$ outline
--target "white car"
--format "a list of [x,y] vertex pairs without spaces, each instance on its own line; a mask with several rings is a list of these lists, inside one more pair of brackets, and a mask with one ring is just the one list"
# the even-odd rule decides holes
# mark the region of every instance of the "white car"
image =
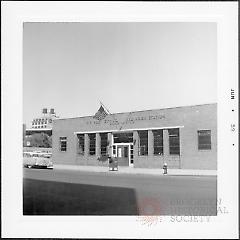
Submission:
[[24,152],[23,155],[23,166],[29,168],[53,168],[52,158],[52,154],[51,153],[35,152]]

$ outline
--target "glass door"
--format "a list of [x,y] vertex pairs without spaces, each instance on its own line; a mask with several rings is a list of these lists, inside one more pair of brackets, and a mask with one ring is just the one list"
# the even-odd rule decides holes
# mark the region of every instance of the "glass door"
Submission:
[[117,145],[117,153],[118,165],[121,166],[129,166],[129,145]]

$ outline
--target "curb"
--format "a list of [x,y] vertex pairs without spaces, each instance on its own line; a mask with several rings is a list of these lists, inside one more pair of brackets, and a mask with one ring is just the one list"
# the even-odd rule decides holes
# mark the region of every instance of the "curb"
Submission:
[[198,177],[205,176],[210,176],[215,177],[217,176],[217,172],[215,173],[180,173],[169,173],[165,175],[161,172],[147,172],[149,171],[143,172],[145,171],[141,172],[135,171],[137,172],[131,171],[110,171],[109,172],[108,167],[104,167],[104,169],[83,169],[75,167],[62,166],[56,165],[58,166],[54,166],[53,169],[64,170],[88,172],[93,173],[103,173],[116,174],[120,174],[139,175],[144,175],[163,176],[200,176]]

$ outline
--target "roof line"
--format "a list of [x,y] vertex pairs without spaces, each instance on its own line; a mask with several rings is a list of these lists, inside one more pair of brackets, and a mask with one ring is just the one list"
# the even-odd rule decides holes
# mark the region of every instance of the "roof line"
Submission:
[[[218,103],[216,102],[212,102],[214,103],[209,103],[193,105],[188,105],[175,107],[171,107],[154,109],[143,110],[135,111],[123,112],[119,112],[111,114],[107,114],[110,115],[115,115],[120,114],[133,113],[142,112],[153,111],[162,110],[171,109],[182,108],[193,107],[209,105],[215,105]],[[63,118],[53,119],[53,121],[65,120],[69,119],[86,118],[92,117],[95,115],[90,115],[88,116],[72,117],[67,118]]]

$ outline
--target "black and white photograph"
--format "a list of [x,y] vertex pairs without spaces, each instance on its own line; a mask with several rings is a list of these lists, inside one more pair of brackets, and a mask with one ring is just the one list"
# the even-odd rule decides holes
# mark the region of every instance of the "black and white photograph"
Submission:
[[[23,102],[24,136],[23,148],[24,162],[23,201],[23,213],[27,215],[185,215],[217,215],[217,209],[217,52],[217,23],[136,22],[46,23],[28,23],[23,24]],[[42,166],[45,170],[34,170]]]
[[[112,237],[113,227],[107,235],[85,235],[93,228],[99,229],[97,221],[108,229],[115,223],[121,232],[126,223],[138,225],[119,237],[134,236],[133,232],[140,230],[135,236],[142,238],[152,236],[150,232],[169,225],[166,233],[159,233],[158,238],[171,237],[171,229],[176,226],[176,231],[181,231],[181,226],[195,225],[188,237],[198,238],[194,229],[208,225],[208,230],[214,223],[223,221],[232,214],[236,214],[228,204],[228,197],[225,197],[223,187],[231,178],[224,182],[222,176],[235,176],[236,158],[229,155],[225,160],[224,149],[228,144],[229,153],[235,156],[238,145],[236,138],[237,89],[234,80],[225,91],[228,102],[227,108],[222,107],[226,100],[222,97],[223,77],[219,69],[227,71],[223,66],[223,49],[219,50],[224,42],[219,36],[223,36],[220,26],[224,25],[218,18],[192,19],[162,18],[150,20],[145,18],[115,19],[94,18],[88,19],[85,13],[85,20],[64,19],[42,18],[24,18],[18,28],[21,40],[21,54],[16,60],[21,62],[20,88],[15,96],[21,104],[17,111],[21,115],[10,115],[19,119],[18,126],[17,156],[18,190],[18,219],[23,222],[32,219],[31,224],[37,223],[41,230],[47,222],[55,221],[56,225],[51,225],[52,230],[56,228],[58,222],[66,221],[69,225],[62,235],[53,231],[53,237]],[[84,223],[81,233],[74,233],[70,230],[73,226],[71,220],[78,226]],[[224,109],[228,109],[229,121],[222,132]],[[208,236],[200,233],[199,237],[225,236],[210,231]],[[224,130],[228,139],[232,138],[231,142],[223,140]],[[182,237],[186,233],[179,233],[174,237]],[[79,3],[79,9],[83,12],[84,6]],[[139,235],[142,230],[147,236]],[[93,9],[91,4],[85,9]],[[95,7],[96,14],[100,8]]]

